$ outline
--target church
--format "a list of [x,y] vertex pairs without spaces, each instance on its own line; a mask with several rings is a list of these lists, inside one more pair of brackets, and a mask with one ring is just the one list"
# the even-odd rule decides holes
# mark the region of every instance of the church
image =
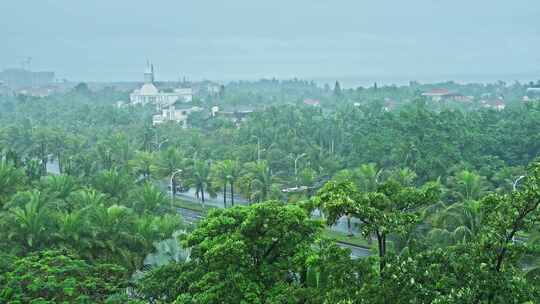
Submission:
[[131,104],[154,104],[158,110],[174,105],[177,101],[184,102],[191,102],[193,97],[193,92],[192,88],[179,88],[175,89],[171,92],[162,92],[154,85],[154,66],[148,61],[146,70],[144,74],[144,84],[139,89],[135,89],[130,95]]

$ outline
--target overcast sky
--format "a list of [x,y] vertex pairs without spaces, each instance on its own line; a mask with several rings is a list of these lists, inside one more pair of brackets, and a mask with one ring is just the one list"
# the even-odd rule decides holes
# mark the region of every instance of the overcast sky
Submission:
[[507,79],[522,77],[540,78],[540,0],[379,0],[375,1],[355,0],[170,0],[144,1],[134,0],[0,0],[0,68],[17,67],[25,56],[33,57],[31,67],[35,70],[55,70],[58,76],[74,80],[141,80],[146,58],[155,63],[157,80],[177,80],[181,75],[196,80],[205,78],[218,80],[251,79],[262,77],[338,78],[353,77],[371,79],[396,77],[414,79],[447,76],[452,78],[476,75],[508,75]]

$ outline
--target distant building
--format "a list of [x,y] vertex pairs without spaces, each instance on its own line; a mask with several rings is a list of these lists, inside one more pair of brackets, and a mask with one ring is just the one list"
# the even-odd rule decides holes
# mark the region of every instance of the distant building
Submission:
[[422,93],[422,96],[428,97],[432,99],[434,101],[447,101],[466,102],[470,102],[472,101],[472,97],[463,95],[458,93],[452,92],[446,89],[433,89],[429,91]]
[[396,103],[393,99],[387,98],[385,98],[385,103],[384,101],[383,109],[385,112],[389,112],[395,109],[396,105]]
[[434,101],[440,101],[446,95],[450,93],[447,89],[433,89],[429,91],[422,93],[422,96],[428,97],[432,99]]
[[540,98],[540,87],[531,87],[526,90],[526,94],[523,98],[524,101],[539,100]]
[[314,99],[304,99],[303,103],[306,105],[311,106],[317,107],[320,106],[320,100]]
[[52,94],[57,93],[61,90],[56,86],[42,86],[40,87],[29,87],[23,88],[17,91],[18,95],[19,94],[36,97],[46,97]]
[[206,95],[211,96],[215,96],[219,95],[222,91],[223,90],[222,85],[219,84],[211,81],[205,80],[204,81],[193,83],[193,89],[194,95],[200,96],[204,96]]
[[492,109],[499,111],[501,111],[505,109],[506,105],[503,99],[499,98],[492,98],[494,99],[481,100],[480,102],[482,106],[482,107]]
[[160,113],[153,116],[153,126],[158,125],[166,122],[170,122],[181,123],[185,129],[187,127],[187,121],[190,114],[194,112],[199,112],[203,110],[203,108],[195,106],[176,109],[174,105],[172,105],[167,108],[162,109]]
[[218,106],[213,106],[211,110],[212,117],[221,117],[225,118],[238,125],[246,119],[250,115],[255,112],[251,107],[245,107],[241,108],[235,107],[231,109],[222,109]]
[[13,91],[2,81],[0,81],[0,96],[11,96],[13,95]]
[[17,90],[23,88],[33,88],[45,86],[48,86],[54,83],[55,77],[55,72],[34,72],[23,69],[6,69],[0,73],[0,80],[6,85],[12,89]]
[[193,92],[192,88],[181,88],[173,89],[172,92],[162,92],[154,85],[154,69],[152,64],[148,63],[144,76],[144,84],[139,89],[135,89],[130,95],[130,100],[132,104],[154,104],[158,110],[169,107],[177,102],[191,102],[193,98]]

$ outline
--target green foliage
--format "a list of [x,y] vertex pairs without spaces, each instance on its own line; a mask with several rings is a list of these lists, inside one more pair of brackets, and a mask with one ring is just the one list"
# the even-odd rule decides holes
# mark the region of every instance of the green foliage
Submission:
[[111,296],[124,293],[127,286],[126,270],[116,265],[106,264],[90,264],[71,253],[63,251],[44,251],[16,259],[0,277],[0,300],[5,303],[110,303],[108,300]]
[[292,205],[284,205],[278,202],[268,202],[246,207],[237,207],[229,209],[211,211],[208,216],[188,237],[185,242],[191,249],[191,259],[179,275],[179,286],[184,286],[177,300],[178,303],[235,303],[259,301],[264,302],[287,290],[294,291],[299,283],[292,275],[291,270],[304,271],[306,255],[311,251],[311,245],[321,227],[319,223],[309,219],[304,210]]
[[[127,99],[127,94],[108,89],[93,92],[83,83],[70,92],[42,98],[20,97],[0,100],[0,285],[4,302],[130,303],[125,294],[126,278],[152,264],[129,295],[151,303],[463,303],[538,303],[538,211],[540,174],[533,160],[540,152],[540,104],[532,102],[524,106],[517,102],[526,87],[520,84],[461,85],[451,82],[434,85],[387,86],[347,89],[336,83],[334,90],[300,80],[263,80],[256,82],[232,82],[217,95],[199,96],[194,103],[206,108],[217,105],[233,113],[251,107],[256,110],[238,122],[226,117],[208,117],[206,112],[189,118],[191,129],[174,124],[150,125],[154,106],[116,107],[114,102]],[[207,196],[222,190],[225,207],[233,207],[236,192],[255,205],[213,211],[183,240],[184,249],[172,235],[184,226],[180,217],[171,211],[164,185],[178,169],[174,184],[195,189],[205,211]],[[321,208],[328,224],[352,217],[367,244],[376,239],[378,255],[353,261],[348,252],[320,236],[321,224],[309,218],[315,206]],[[476,97],[467,105],[442,104],[420,98],[420,92],[440,86]],[[504,111],[484,110],[478,100],[485,93],[507,96],[508,106]],[[282,189],[307,185],[307,191],[286,194]],[[306,106],[303,99],[320,99],[321,107]],[[284,199],[292,203],[288,204],[263,201]],[[308,199],[321,188],[314,200]],[[390,99],[397,107],[390,109]]]

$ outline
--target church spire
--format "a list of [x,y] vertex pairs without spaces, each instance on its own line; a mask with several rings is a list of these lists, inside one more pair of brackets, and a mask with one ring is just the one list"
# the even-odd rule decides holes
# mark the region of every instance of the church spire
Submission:
[[154,70],[153,63],[152,65],[148,59],[147,62],[147,66],[144,75],[144,82],[147,83],[153,83],[154,81]]

